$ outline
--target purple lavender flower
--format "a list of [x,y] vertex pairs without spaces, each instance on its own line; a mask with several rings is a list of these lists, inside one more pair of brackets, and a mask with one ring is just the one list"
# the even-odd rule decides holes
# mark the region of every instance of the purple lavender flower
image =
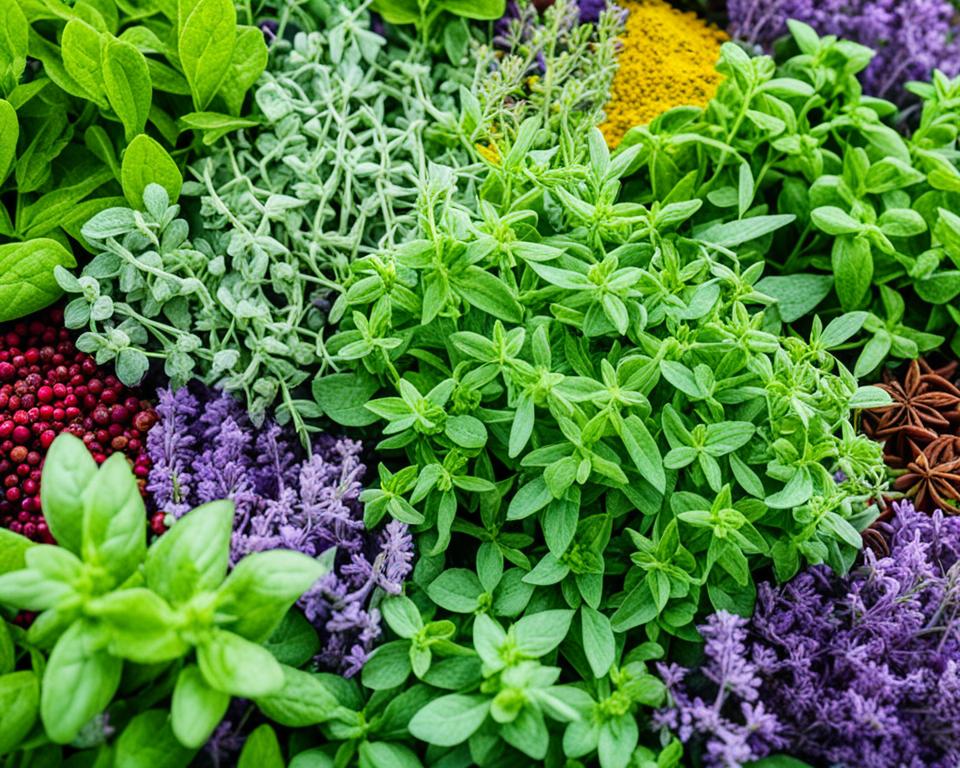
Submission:
[[957,22],[956,10],[950,0],[727,0],[730,36],[770,49],[774,41],[787,32],[787,19],[794,19],[807,23],[822,35],[835,35],[873,48],[878,52],[863,74],[863,84],[868,93],[893,100],[902,100],[901,86],[908,80],[928,80],[935,67],[954,77],[960,70],[960,26]]
[[299,455],[293,437],[272,421],[255,428],[238,402],[228,394],[207,390],[183,388],[175,392],[162,389],[158,394],[158,422],[146,438],[153,465],[147,484],[158,509],[176,518],[198,504],[222,498],[232,498],[236,508],[230,558],[233,565],[248,553],[281,548],[294,549],[315,557],[335,546],[337,553],[334,569],[302,597],[299,606],[321,633],[322,647],[317,660],[324,666],[351,676],[359,670],[380,634],[380,614],[373,606],[381,593],[398,593],[412,569],[413,543],[404,523],[391,522],[376,536],[365,531],[359,499],[365,467],[360,458],[362,446],[356,441],[319,436],[309,457]]
[[704,629],[706,662],[698,672],[669,668],[661,671],[673,698],[673,705],[657,714],[657,722],[677,732],[681,740],[702,742],[708,766],[736,765],[781,750],[814,763],[851,768],[951,768],[960,765],[960,518],[917,513],[910,501],[894,505],[895,517],[884,529],[890,541],[890,556],[879,558],[867,549],[862,566],[841,578],[822,565],[807,569],[786,586],[760,585],[756,613],[750,622],[721,613],[711,617]]

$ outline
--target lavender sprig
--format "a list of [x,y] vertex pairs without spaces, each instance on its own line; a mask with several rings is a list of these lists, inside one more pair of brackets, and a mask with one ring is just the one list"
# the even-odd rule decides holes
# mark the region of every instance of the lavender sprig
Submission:
[[960,762],[960,518],[946,518],[939,511],[929,518],[907,501],[895,505],[895,515],[885,532],[890,538],[890,556],[879,558],[867,549],[863,566],[841,579],[824,566],[810,567],[786,586],[760,585],[755,616],[750,621],[722,612],[711,616],[701,630],[706,640],[706,660],[697,674],[672,665],[661,670],[674,704],[658,714],[658,722],[676,732],[683,741],[703,744],[707,766],[737,766],[779,750],[810,761],[849,768],[955,768]]
[[231,498],[237,508],[231,545],[231,564],[252,552],[283,548],[317,556],[335,546],[337,550],[336,568],[304,595],[299,604],[321,635],[320,665],[352,675],[359,671],[380,632],[380,612],[375,608],[379,593],[397,594],[412,568],[413,544],[405,524],[392,522],[377,535],[366,532],[358,499],[365,468],[360,456],[362,446],[356,441],[323,436],[316,439],[311,457],[299,455],[293,435],[271,422],[255,427],[238,401],[226,394],[200,388],[175,390],[162,388],[158,394],[158,423],[148,435],[148,450],[154,464],[147,485],[159,510],[169,514],[171,522],[194,506],[220,498]]

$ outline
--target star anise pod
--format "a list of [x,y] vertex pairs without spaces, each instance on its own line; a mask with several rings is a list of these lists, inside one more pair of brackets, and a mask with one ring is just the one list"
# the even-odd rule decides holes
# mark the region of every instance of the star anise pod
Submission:
[[960,436],[943,435],[930,442],[923,450],[912,443],[913,459],[906,465],[906,472],[895,480],[894,489],[905,493],[907,497],[912,498],[917,509],[929,512],[940,509],[946,514],[960,515]]
[[885,460],[893,468],[902,468],[913,459],[912,445],[924,447],[943,433],[953,433],[960,422],[960,389],[949,380],[955,372],[956,363],[935,369],[927,362],[914,360],[908,366],[902,380],[887,371],[880,387],[889,393],[894,402],[890,405],[864,412],[863,427],[865,434],[877,440],[885,440]]

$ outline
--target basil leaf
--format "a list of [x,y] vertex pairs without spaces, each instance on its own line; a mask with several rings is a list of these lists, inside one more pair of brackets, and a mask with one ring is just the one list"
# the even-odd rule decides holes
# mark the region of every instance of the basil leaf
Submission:
[[256,728],[250,735],[245,742],[238,761],[237,768],[281,768],[285,766],[276,733],[270,725],[264,724]]
[[165,710],[151,709],[133,717],[116,741],[114,764],[126,768],[187,768],[197,751],[186,747],[177,740],[172,730],[169,715]]
[[197,110],[203,110],[210,104],[230,70],[236,44],[236,12],[232,0],[179,0],[178,9],[179,28],[178,37],[178,51],[183,71],[192,92],[194,105]]
[[302,553],[289,550],[276,550],[254,553],[242,559],[223,583],[217,594],[217,609],[235,617],[222,625],[235,633],[258,643],[268,639],[296,600],[331,569],[335,550],[331,549],[318,559],[312,558]]
[[182,176],[175,162],[160,144],[145,134],[140,134],[133,139],[124,152],[121,169],[121,178],[124,195],[133,208],[140,210],[144,207],[143,195],[149,184],[154,183],[164,187],[169,200],[176,201],[179,197],[182,185]]
[[146,554],[146,509],[135,478],[123,453],[115,453],[104,462],[84,492],[81,552],[84,562],[101,567],[119,583],[125,581],[143,561]]
[[4,322],[30,314],[53,303],[61,296],[62,292],[53,275],[53,271],[56,266],[75,268],[76,262],[72,254],[56,240],[39,238],[24,242],[0,244],[0,322]]
[[13,751],[31,730],[37,719],[39,710],[40,688],[36,674],[31,671],[19,671],[0,675],[0,754],[7,754]]
[[124,126],[125,138],[129,144],[135,136],[143,131],[150,111],[152,100],[152,89],[150,77],[145,58],[133,45],[117,40],[107,42],[103,58],[103,82],[109,104]]
[[189,665],[180,670],[173,692],[171,706],[171,727],[178,741],[186,747],[199,748],[206,742],[224,717],[230,701],[229,695],[213,689],[206,684],[198,668],[194,665]]
[[11,104],[7,101],[0,99],[0,185],[5,181],[16,157],[16,151],[19,134],[19,125],[16,112]]
[[282,687],[270,694],[256,698],[255,702],[264,715],[281,725],[297,728],[310,726],[325,722],[333,717],[340,705],[335,691],[330,690],[323,677],[282,665],[283,682]]
[[89,451],[80,439],[69,433],[63,433],[56,438],[48,450],[41,475],[41,499],[43,512],[50,531],[60,545],[77,555],[81,554],[83,520],[83,495],[97,476],[97,465]]
[[97,648],[100,642],[92,624],[86,621],[77,621],[60,637],[50,654],[44,673],[41,691],[41,714],[46,735],[56,743],[65,744],[71,742],[88,722],[107,707],[119,685],[122,665],[120,660]]
[[197,507],[175,522],[171,528],[151,545],[146,555],[145,574],[148,586],[175,606],[185,603],[198,593],[212,591],[221,585],[227,573],[234,512],[233,501],[223,500],[208,503]]
[[479,729],[487,717],[490,705],[487,698],[477,695],[450,694],[435,700],[417,712],[409,722],[409,732],[416,738],[431,744],[444,747],[454,746],[465,741]]
[[200,671],[206,684],[217,691],[245,698],[256,698],[270,695],[280,690],[284,684],[284,674],[280,665],[266,649],[231,632],[215,629],[197,646],[197,658]]

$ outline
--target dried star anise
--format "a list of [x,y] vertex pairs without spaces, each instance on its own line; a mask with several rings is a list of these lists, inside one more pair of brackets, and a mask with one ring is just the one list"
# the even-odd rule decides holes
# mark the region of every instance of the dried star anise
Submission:
[[916,448],[924,448],[942,434],[956,434],[960,423],[960,390],[951,380],[956,373],[957,363],[952,363],[936,369],[923,359],[910,362],[902,379],[886,371],[880,387],[889,393],[894,401],[892,405],[864,412],[863,431],[872,438],[885,441],[884,453],[887,464],[893,468],[903,468],[913,460]]
[[912,443],[913,459],[906,465],[906,472],[895,480],[893,489],[903,492],[914,501],[916,508],[929,512],[940,509],[947,514],[960,514],[960,436],[952,435],[940,435],[922,449]]
[[894,401],[892,405],[870,411],[865,415],[864,430],[867,435],[876,439],[885,439],[903,433],[912,438],[930,441],[960,419],[960,390],[944,376],[925,365],[926,372],[915,359],[910,363],[902,381],[887,372],[880,387],[888,392]]

